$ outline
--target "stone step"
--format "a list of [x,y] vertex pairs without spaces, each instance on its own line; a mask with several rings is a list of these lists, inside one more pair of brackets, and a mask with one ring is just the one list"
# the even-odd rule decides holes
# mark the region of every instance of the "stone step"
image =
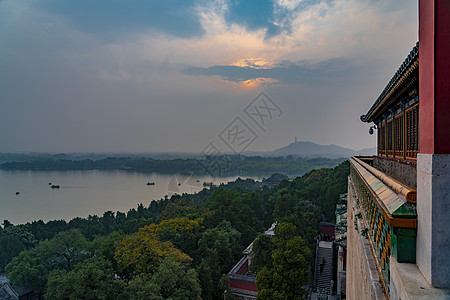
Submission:
[[[316,273],[315,283],[315,287],[319,290],[324,290],[328,293],[332,292],[330,284],[333,277],[332,270],[332,260],[333,250],[330,244],[324,243],[320,243],[317,252],[317,257],[315,269]],[[320,273],[320,267],[322,259],[325,259],[325,265]]]

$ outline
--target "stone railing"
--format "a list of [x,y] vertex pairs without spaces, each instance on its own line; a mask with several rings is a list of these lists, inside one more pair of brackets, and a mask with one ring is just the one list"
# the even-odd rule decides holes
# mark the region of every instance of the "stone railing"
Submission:
[[378,270],[386,296],[389,298],[390,274],[390,255],[394,256],[399,262],[415,262],[415,244],[417,221],[416,207],[415,203],[416,199],[416,192],[410,189],[369,165],[368,163],[370,159],[366,157],[351,157],[350,162],[351,167],[350,172],[351,181],[356,194],[356,201],[359,208],[362,213],[355,216],[362,219],[365,227],[360,230],[369,240]]

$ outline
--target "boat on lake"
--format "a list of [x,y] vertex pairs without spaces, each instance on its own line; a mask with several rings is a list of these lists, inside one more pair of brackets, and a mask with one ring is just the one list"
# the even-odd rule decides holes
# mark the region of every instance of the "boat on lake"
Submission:
[[51,188],[54,189],[59,189],[60,187],[60,185],[51,185]]
[[147,182],[147,186],[151,186],[155,185],[155,182]]

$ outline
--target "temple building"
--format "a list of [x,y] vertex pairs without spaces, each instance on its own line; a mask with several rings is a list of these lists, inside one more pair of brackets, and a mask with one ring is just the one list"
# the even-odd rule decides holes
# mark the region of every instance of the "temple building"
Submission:
[[351,157],[348,189],[346,292],[347,299],[450,299],[450,192],[450,0],[419,0],[419,41],[413,48],[392,78],[361,120],[370,124],[370,133],[377,133],[377,155],[369,157]]
[[242,300],[248,300],[257,299],[257,292],[258,290],[256,284],[256,274],[254,274],[249,271],[249,267],[251,263],[252,251],[253,242],[243,251],[243,256],[240,261],[236,264],[228,274],[229,280],[229,284],[231,292],[235,299]]
[[[258,289],[256,283],[256,274],[252,273],[249,269],[253,255],[253,241],[243,252],[243,256],[240,261],[236,264],[228,274],[230,290],[235,299],[240,300],[250,300],[257,299],[257,295]],[[274,237],[275,233],[274,231],[277,224],[275,221],[270,228],[266,230],[264,234]]]

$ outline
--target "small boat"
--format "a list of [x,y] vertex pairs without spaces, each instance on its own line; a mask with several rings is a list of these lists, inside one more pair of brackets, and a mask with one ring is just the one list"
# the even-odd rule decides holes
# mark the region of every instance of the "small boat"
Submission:
[[181,183],[178,183],[178,186],[181,186]]
[[52,185],[51,181],[50,183],[49,181],[48,185]]
[[200,182],[200,180],[196,180],[196,182]]
[[51,185],[51,188],[54,189],[59,189],[60,187],[60,185]]
[[17,191],[16,193],[15,191],[15,195],[19,195],[21,193]]
[[145,185],[152,186],[150,185],[155,185],[155,182],[147,182],[147,184]]
[[216,185],[212,182],[203,182],[203,186],[206,187],[215,187]]

